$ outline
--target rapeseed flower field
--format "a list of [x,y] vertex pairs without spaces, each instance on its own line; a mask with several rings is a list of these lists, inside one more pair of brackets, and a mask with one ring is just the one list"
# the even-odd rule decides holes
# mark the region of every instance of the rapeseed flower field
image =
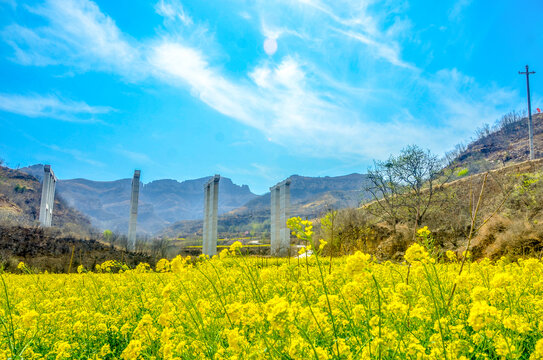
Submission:
[[21,274],[1,274],[0,359],[387,359],[543,359],[543,263],[537,259],[470,262],[468,252],[461,258],[451,251],[441,256],[428,246],[431,233],[427,228],[419,231],[420,241],[407,249],[404,263],[378,262],[372,256],[361,252],[335,259],[330,271],[328,260],[319,256],[326,242],[314,243],[311,222],[296,218],[289,220],[290,228],[306,245],[301,252],[311,250],[314,255],[289,259],[258,258],[241,256],[239,242],[212,259],[177,257],[170,261],[161,259],[154,270],[144,263],[131,270],[113,261],[104,263],[92,271],[80,267],[77,274],[34,274],[22,263]]

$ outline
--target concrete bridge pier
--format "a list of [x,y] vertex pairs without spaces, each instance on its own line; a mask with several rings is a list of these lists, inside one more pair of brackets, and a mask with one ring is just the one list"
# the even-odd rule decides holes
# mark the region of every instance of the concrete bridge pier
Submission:
[[208,181],[204,186],[204,214],[203,237],[202,253],[211,257],[217,253],[218,219],[218,203],[219,187],[220,175],[216,175]]
[[39,221],[42,227],[50,227],[52,223],[52,218],[54,202],[55,191],[57,179],[50,165],[44,165],[44,173],[42,185],[41,201],[40,206]]
[[289,256],[290,246],[290,230],[287,228],[286,223],[288,219],[290,210],[290,187],[291,181],[287,179],[270,188],[271,204],[271,256]]
[[137,218],[138,211],[139,191],[140,176],[141,172],[140,170],[135,170],[131,186],[131,197],[129,218],[128,241],[128,251],[135,251],[136,238]]

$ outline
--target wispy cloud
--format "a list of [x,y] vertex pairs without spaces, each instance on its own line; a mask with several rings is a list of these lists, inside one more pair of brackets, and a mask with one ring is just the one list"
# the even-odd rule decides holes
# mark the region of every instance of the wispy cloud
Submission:
[[15,9],[17,7],[17,3],[16,0],[0,0],[0,6],[2,5],[6,5],[12,7],[10,8]]
[[180,20],[184,25],[189,26],[193,24],[193,20],[185,11],[183,7],[181,2],[176,0],[161,0],[155,4],[155,11],[160,15],[166,18],[171,21]]
[[277,180],[277,175],[283,171],[277,168],[258,163],[252,163],[247,166],[240,168],[234,168],[222,165],[217,165],[217,170],[226,176],[230,177],[241,176],[239,175],[247,176],[251,176],[273,181]]
[[99,106],[91,106],[83,102],[74,101],[57,97],[53,95],[44,96],[36,95],[0,94],[0,111],[8,112],[34,118],[50,118],[68,122],[91,123],[101,122],[95,115],[104,114],[114,111],[111,107]]
[[107,166],[102,162],[90,158],[88,154],[79,150],[62,147],[55,145],[50,145],[42,144],[46,147],[57,152],[64,153],[72,156],[75,160],[86,163],[93,166],[102,167]]
[[14,60],[22,64],[40,66],[64,64],[85,71],[89,70],[112,71],[123,75],[131,79],[142,75],[140,71],[129,71],[142,62],[139,50],[131,44],[132,40],[127,36],[123,35],[114,22],[109,16],[103,14],[94,2],[85,0],[49,0],[35,7],[25,6],[28,11],[43,18],[47,22],[47,26],[32,28],[21,26],[17,24],[11,25],[3,30],[2,36],[14,50]]
[[[448,144],[454,145],[460,130],[473,129],[473,122],[487,121],[518,96],[512,91],[495,87],[482,87],[456,69],[447,69],[435,74],[426,73],[402,57],[402,41],[409,29],[409,20],[397,15],[403,7],[402,3],[388,2],[382,14],[370,11],[371,1],[342,1],[326,4],[318,0],[283,0],[276,2],[260,1],[247,18],[257,18],[263,37],[281,38],[289,34],[297,46],[303,45],[312,55],[311,59],[296,50],[251,64],[245,74],[232,74],[222,67],[216,55],[225,49],[212,49],[213,41],[206,41],[207,28],[197,23],[177,0],[160,0],[154,9],[165,18],[165,28],[153,39],[138,42],[122,32],[110,17],[102,13],[96,4],[88,0],[46,0],[43,5],[28,10],[46,20],[46,26],[31,28],[15,24],[3,30],[2,36],[14,49],[14,60],[22,64],[40,66],[60,64],[82,71],[103,71],[116,73],[131,82],[151,77],[164,83],[186,90],[216,111],[260,131],[264,136],[274,142],[315,157],[356,158],[383,157],[418,139],[423,139],[428,147],[439,150]],[[343,51],[352,51],[369,71],[361,71],[361,81],[335,78],[313,59],[321,57],[338,68],[348,67],[341,55],[333,57],[337,41],[343,45]],[[144,156],[121,149],[126,156],[138,161],[149,161]],[[47,112],[44,105],[26,114]],[[414,96],[427,97],[418,103],[411,101]],[[182,23],[182,30],[168,22]],[[282,22],[284,18],[295,19],[288,24]],[[418,104],[428,102],[422,110]]]
[[517,90],[502,88],[495,86],[485,87],[481,87],[473,77],[466,76],[456,69],[442,69],[428,80],[427,85],[430,91],[432,97],[433,103],[437,105],[437,110],[443,114],[444,124],[448,126],[459,134],[465,134],[467,129],[471,134],[474,128],[486,122],[493,121],[511,109],[512,101],[520,97]]
[[[52,150],[56,153],[61,153],[69,155],[72,158],[80,162],[83,162],[92,166],[101,167],[107,166],[103,162],[95,160],[87,153],[80,150],[67,147],[59,146],[55,144],[46,143],[37,138],[32,136],[25,132],[20,131],[21,135],[26,138],[34,144],[38,144],[42,147],[46,149]],[[40,151],[39,153],[40,155],[35,159],[39,162],[42,162],[44,158],[49,158],[51,157],[42,155],[48,151]]]
[[458,20],[461,16],[462,12],[472,3],[472,0],[456,0],[456,1],[449,12],[449,20]]
[[362,135],[362,128],[352,121],[355,115],[337,106],[323,95],[312,89],[302,65],[293,58],[287,57],[276,66],[263,64],[253,69],[249,76],[252,82],[242,81],[236,82],[228,79],[217,70],[211,67],[200,52],[177,43],[165,42],[156,46],[150,58],[150,62],[164,80],[177,84],[181,83],[189,87],[192,93],[214,109],[261,131],[272,141],[285,145],[291,144],[295,147],[308,150],[318,143],[322,149],[323,154],[332,151],[339,145],[343,147],[342,151],[359,153],[354,144],[349,150],[348,142],[341,145],[339,139],[356,135]]
[[[370,12],[369,8],[374,1],[362,1],[340,0],[329,3],[325,3],[319,0],[286,0],[281,2],[285,7],[270,5],[270,3],[261,1],[258,12],[262,23],[266,25],[261,28],[265,34],[270,29],[277,28],[287,33],[298,34],[305,33],[310,26],[311,30],[311,36],[305,35],[304,40],[318,43],[327,42],[334,37],[329,34],[341,35],[348,40],[355,40],[369,50],[369,55],[377,59],[385,60],[392,65],[409,68],[414,67],[401,59],[401,49],[397,37],[405,34],[410,22],[397,15],[404,6],[403,2],[390,2],[381,4],[379,12]],[[276,24],[281,22],[282,17],[271,15],[278,12],[287,18],[292,11],[304,20],[292,23],[290,28]],[[385,17],[395,15],[392,22]],[[314,13],[307,14],[308,10]]]
[[119,145],[114,150],[114,151],[128,159],[136,163],[145,164],[155,164],[147,154],[130,150],[125,149],[124,147]]
[[337,29],[332,29],[339,33],[356,40],[368,46],[373,50],[376,57],[382,58],[394,65],[411,69],[415,69],[414,66],[407,63],[401,59],[399,47],[396,43],[388,44],[385,42],[375,40],[368,36],[362,33],[358,33],[353,31],[345,31]]

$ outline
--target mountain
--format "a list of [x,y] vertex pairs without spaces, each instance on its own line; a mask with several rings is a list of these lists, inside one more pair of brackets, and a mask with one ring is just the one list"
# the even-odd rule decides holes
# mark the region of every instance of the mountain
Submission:
[[[361,201],[370,198],[364,190],[367,180],[367,175],[354,173],[349,175],[333,177],[309,177],[296,175],[290,176],[291,203],[290,216],[314,217],[331,208],[336,209],[351,207],[357,207]],[[242,206],[219,217],[218,222],[219,233],[248,231],[254,228],[254,224],[265,224],[265,230],[261,226],[260,231],[269,230],[270,204],[270,192],[249,201]],[[201,232],[202,220],[194,221],[180,221],[162,230],[161,235],[171,237],[189,235]]]
[[[363,189],[367,180],[367,175],[353,173],[349,175],[333,177],[308,177],[296,175],[289,177],[291,181],[290,189],[291,197],[291,208],[292,212],[300,216],[310,216],[315,214],[325,208],[341,208],[358,206],[363,198]],[[270,194],[269,192],[250,201],[243,206],[233,211],[232,214],[238,215],[250,212],[261,211],[270,212]]]
[[[22,171],[0,166],[0,221],[3,225],[8,224],[30,226],[37,224],[39,216],[39,210],[41,199],[41,184],[37,178]],[[91,231],[91,225],[88,218],[68,205],[66,201],[56,194],[55,196],[54,213],[52,221],[52,225],[56,227],[62,227],[65,232],[70,232],[81,237],[87,237]],[[40,170],[43,172],[43,165]]]
[[[203,218],[203,186],[211,177],[197,179],[180,182],[168,179],[154,181],[147,184],[140,183],[140,191],[138,211],[138,232],[154,233],[180,220],[194,220]],[[59,180],[57,184],[57,191],[69,204],[85,214],[91,219],[93,225],[101,229],[109,229],[123,233],[127,232],[131,185],[131,179],[124,179],[113,181],[95,181],[84,179],[73,179],[69,180]],[[219,185],[219,214],[224,214],[243,205],[258,196],[251,192],[247,185],[238,186],[228,178],[222,176]],[[34,165],[20,170],[40,176],[43,171],[43,165]]]

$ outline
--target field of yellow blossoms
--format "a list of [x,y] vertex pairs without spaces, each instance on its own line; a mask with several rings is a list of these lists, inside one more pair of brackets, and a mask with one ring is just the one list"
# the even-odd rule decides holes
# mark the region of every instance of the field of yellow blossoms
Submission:
[[21,263],[21,274],[2,274],[0,288],[0,359],[531,359],[543,359],[543,263],[535,258],[511,263],[505,260],[473,262],[450,252],[443,256],[435,255],[425,242],[416,243],[407,250],[404,263],[378,262],[369,255],[358,252],[350,257],[334,258],[331,268],[327,258],[318,255],[325,243],[313,244],[311,223],[294,218],[288,224],[300,239],[308,242],[301,252],[312,249],[314,255],[290,259],[273,259],[241,256],[239,242],[212,259],[177,257],[170,262],[162,259],[154,270],[144,263],[131,271],[114,262],[107,262],[91,271],[79,267],[78,273],[68,275],[34,274]]

